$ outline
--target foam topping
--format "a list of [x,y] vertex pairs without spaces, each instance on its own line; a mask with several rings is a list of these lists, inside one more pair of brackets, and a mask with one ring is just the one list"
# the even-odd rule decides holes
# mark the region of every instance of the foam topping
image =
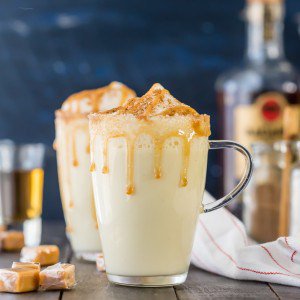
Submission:
[[189,106],[182,103],[173,97],[168,90],[166,90],[161,84],[155,83],[151,88],[144,96],[132,98],[127,101],[121,106],[111,111],[106,112],[108,113],[119,114],[130,114],[140,119],[149,119],[156,116],[164,116],[183,115],[200,116],[197,112]]
[[64,102],[62,106],[61,110],[65,112],[84,114],[106,110],[111,109],[120,105],[124,103],[128,99],[136,96],[135,92],[127,87],[127,86],[119,82],[113,82],[108,85],[104,87],[99,88],[90,90],[85,90],[74,94],[68,97]]
[[155,83],[151,88],[144,96],[132,98],[128,100],[122,105],[116,108],[110,110],[89,115],[90,121],[91,135],[96,134],[100,130],[103,135],[119,134],[127,132],[128,134],[135,135],[139,133],[144,129],[148,132],[149,122],[146,121],[151,121],[151,130],[154,131],[156,126],[157,134],[163,135],[173,133],[183,129],[186,133],[192,131],[201,136],[210,136],[210,119],[208,115],[202,115],[198,113],[191,107],[182,103],[171,95],[169,91],[165,89],[161,84]]
[[[89,115],[90,123],[91,149],[91,172],[97,171],[99,167],[105,175],[109,172],[109,163],[108,159],[109,155],[109,140],[113,138],[125,138],[127,145],[127,183],[126,192],[128,196],[135,192],[134,177],[134,155],[136,146],[136,142],[141,135],[146,135],[150,136],[154,144],[154,178],[159,179],[162,175],[162,167],[161,163],[162,159],[163,146],[166,141],[171,138],[177,138],[181,139],[183,152],[182,159],[182,166],[179,178],[179,187],[185,187],[188,183],[188,171],[190,152],[190,148],[192,140],[197,137],[208,137],[210,134],[210,119],[208,115],[200,115],[193,109],[177,100],[165,89],[159,84],[154,84],[150,90],[143,96],[129,99],[121,106],[106,112],[91,114]],[[95,145],[94,141],[97,136],[101,136],[103,143],[102,149],[103,161],[103,166],[96,166],[94,159],[95,149]]]

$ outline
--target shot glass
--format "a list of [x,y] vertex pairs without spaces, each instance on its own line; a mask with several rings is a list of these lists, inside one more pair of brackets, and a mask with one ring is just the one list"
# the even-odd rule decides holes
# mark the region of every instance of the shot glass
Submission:
[[43,196],[44,174],[43,166],[45,154],[45,147],[42,143],[32,144],[26,144],[16,145],[12,140],[0,140],[0,225],[8,226],[8,228],[21,229],[24,231],[25,245],[30,246],[35,246],[40,244],[41,238],[42,221],[41,220]]

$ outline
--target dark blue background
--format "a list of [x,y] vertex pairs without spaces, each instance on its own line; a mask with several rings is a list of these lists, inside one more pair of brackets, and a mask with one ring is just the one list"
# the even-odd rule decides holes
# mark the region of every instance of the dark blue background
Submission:
[[[244,4],[243,0],[211,0],[207,1],[157,0],[148,1],[136,0],[76,0],[20,1],[1,1],[0,8],[0,138],[11,138],[19,142],[43,142],[49,146],[45,180],[44,217],[53,219],[62,218],[62,214],[57,179],[55,153],[51,148],[54,137],[54,112],[68,95],[79,90],[105,85],[111,81],[118,80],[135,89],[138,95],[142,94],[155,82],[160,82],[179,99],[194,107],[200,112],[212,114],[213,136],[216,136],[217,117],[214,90],[214,83],[218,74],[239,63],[243,56],[245,40],[244,25],[240,18]],[[296,66],[300,66],[300,47],[294,15],[300,10],[300,0],[288,0],[285,36],[286,53],[288,57]],[[220,170],[216,162],[216,154],[211,154],[208,175],[207,189],[216,195],[219,188],[219,178]]]

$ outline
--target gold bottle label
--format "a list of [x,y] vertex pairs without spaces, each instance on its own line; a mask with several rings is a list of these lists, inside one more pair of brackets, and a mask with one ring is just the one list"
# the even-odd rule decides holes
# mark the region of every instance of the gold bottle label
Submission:
[[[235,140],[245,146],[249,150],[251,150],[251,144],[257,141],[261,141],[270,143],[282,139],[283,131],[283,112],[284,108],[287,104],[287,100],[282,94],[275,92],[268,92],[263,94],[262,94],[250,105],[240,105],[235,108],[234,115],[234,130]],[[237,154],[236,161],[236,172],[237,178],[241,177],[243,173],[243,159],[242,155]]]

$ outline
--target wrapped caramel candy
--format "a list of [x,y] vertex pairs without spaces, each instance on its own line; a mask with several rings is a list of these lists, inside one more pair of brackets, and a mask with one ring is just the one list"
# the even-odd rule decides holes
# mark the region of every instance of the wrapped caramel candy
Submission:
[[45,266],[55,264],[59,261],[59,248],[55,245],[40,245],[42,246],[32,247],[24,247],[21,252],[21,262],[36,262],[40,263],[41,266]]
[[32,268],[37,270],[40,271],[41,267],[40,268],[40,263],[32,262],[13,262],[12,267],[13,268]]
[[65,289],[69,289],[73,288],[76,283],[75,278],[75,266],[71,264],[63,263],[59,263],[49,267],[40,272],[40,286],[42,290],[52,290]]
[[96,258],[96,266],[98,271],[104,272],[106,269],[105,270],[105,265],[103,253],[99,253]]
[[0,246],[2,250],[7,251],[20,251],[24,246],[24,236],[23,232],[19,231],[0,231]]
[[12,268],[8,269],[0,269],[0,292],[20,293],[24,292],[28,292],[37,290],[39,286],[39,270],[32,268]]

